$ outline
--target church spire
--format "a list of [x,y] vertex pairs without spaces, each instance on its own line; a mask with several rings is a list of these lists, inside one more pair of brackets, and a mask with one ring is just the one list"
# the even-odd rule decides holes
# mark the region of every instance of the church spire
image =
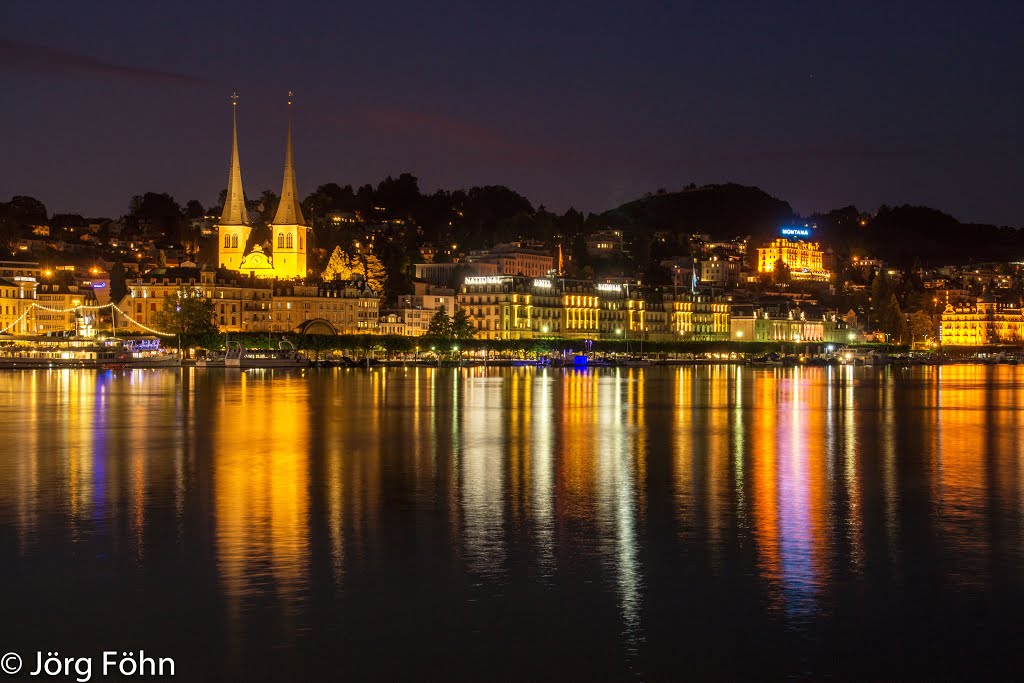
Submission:
[[292,154],[291,117],[291,108],[293,93],[289,90],[288,97],[288,126],[283,184],[278,207],[272,225],[305,225],[299,201]]
[[237,133],[236,111],[238,95],[234,92],[231,97],[232,101],[233,125],[233,138],[231,162],[227,191],[223,208],[220,224],[229,226],[236,225],[245,225],[249,223],[242,184],[239,160]]

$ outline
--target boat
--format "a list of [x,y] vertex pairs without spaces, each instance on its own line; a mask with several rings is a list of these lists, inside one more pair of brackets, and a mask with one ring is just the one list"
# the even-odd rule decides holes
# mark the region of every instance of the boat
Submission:
[[228,341],[225,357],[225,367],[246,369],[251,368],[303,368],[309,366],[309,360],[289,341],[283,340],[278,343],[278,349],[248,349],[238,341]]
[[618,359],[617,364],[624,367],[646,367],[654,365],[651,360],[644,358],[635,357],[631,358]]
[[0,347],[0,368],[30,369],[35,368],[113,368],[180,367],[181,359],[177,352],[161,348],[159,339],[155,337],[108,339],[65,337],[37,337],[17,339],[12,343]]
[[227,354],[215,352],[211,352],[196,360],[196,368],[222,368],[226,367],[225,359]]
[[842,364],[847,365],[861,365],[874,366],[889,365],[891,361],[888,356],[884,353],[875,349],[853,348],[847,347],[842,349],[836,354]]

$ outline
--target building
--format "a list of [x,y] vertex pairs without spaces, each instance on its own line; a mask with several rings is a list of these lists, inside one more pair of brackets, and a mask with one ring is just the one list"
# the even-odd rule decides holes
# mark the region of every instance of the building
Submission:
[[758,249],[758,273],[773,273],[776,263],[780,260],[788,266],[791,279],[797,281],[828,282],[833,274],[825,268],[823,263],[824,255],[817,242],[800,239],[811,236],[811,228],[781,228],[780,236],[767,245]]
[[671,295],[672,312],[670,333],[677,339],[701,341],[726,340],[729,336],[731,297],[702,292]]
[[700,280],[702,284],[725,288],[733,287],[739,283],[742,266],[741,261],[717,256],[701,261]]
[[8,278],[0,278],[0,334],[19,335],[29,335],[37,333],[35,314],[37,310],[31,305],[36,303],[36,282],[18,281]]
[[856,337],[846,321],[835,311],[826,310],[813,303],[800,303],[778,297],[745,304],[733,304],[729,324],[729,337],[732,341],[814,343],[847,343]]
[[490,339],[527,339],[548,336],[582,339],[603,339],[728,340],[730,297],[703,293],[687,294],[657,292],[646,295],[640,287],[627,283],[596,283],[558,278],[530,278],[510,276],[468,277],[458,296],[458,305],[467,312],[478,331],[478,337]]
[[72,283],[42,282],[36,288],[36,301],[37,307],[33,312],[36,334],[66,334],[70,333],[82,336],[90,336],[96,322],[95,312],[78,309],[79,306],[96,306],[96,301],[92,289]]
[[586,236],[584,241],[586,250],[589,256],[600,258],[606,258],[621,254],[624,250],[624,242],[622,230],[601,230]]
[[941,316],[940,338],[942,346],[978,346],[994,344],[1019,344],[1024,342],[1024,314],[1018,306],[998,303],[992,297],[981,297],[974,303],[954,305],[947,305]]
[[514,275],[530,277],[544,277],[555,269],[555,260],[553,255],[541,245],[534,243],[515,242],[499,244],[488,250],[476,251],[470,251],[467,257],[467,263],[490,263],[497,266],[497,275]]
[[138,326],[157,327],[165,299],[176,296],[182,287],[188,287],[214,302],[214,321],[223,332],[290,332],[314,321],[327,322],[338,334],[378,333],[379,298],[369,290],[356,287],[349,283],[324,283],[309,285],[293,282],[276,282],[246,279],[218,281],[214,271],[197,267],[190,263],[176,268],[157,268],[127,282],[129,293],[118,305]]
[[647,302],[641,295],[639,286],[622,283],[606,283],[595,284],[600,307],[599,324],[600,336],[604,338],[620,339],[625,338],[646,339],[650,332],[647,317]]
[[465,276],[482,277],[499,275],[497,264],[481,262],[471,264],[463,263],[422,263],[414,264],[414,272],[415,278],[437,286],[443,287],[449,284],[458,268]]
[[451,316],[456,309],[456,298],[454,290],[435,286],[427,282],[415,281],[413,293],[399,297],[399,307],[387,311],[381,314],[381,334],[397,334],[405,336],[421,336],[427,333],[431,319],[442,308]]
[[467,277],[457,297],[459,308],[466,310],[476,329],[478,338],[493,339],[529,339],[542,336],[555,336],[567,338],[595,338],[600,334],[599,319],[600,304],[593,283],[557,278],[530,278],[514,276],[487,276],[483,277]]
[[218,244],[218,262],[224,268],[264,279],[294,279],[307,277],[308,225],[305,220],[300,206],[293,160],[290,111],[291,103],[289,98],[289,118],[282,189],[278,207],[270,226],[271,250],[266,253],[260,244],[249,244],[252,231],[246,208],[239,161],[236,118],[235,113],[237,101],[233,101],[233,141],[227,193],[220,221],[217,226]]

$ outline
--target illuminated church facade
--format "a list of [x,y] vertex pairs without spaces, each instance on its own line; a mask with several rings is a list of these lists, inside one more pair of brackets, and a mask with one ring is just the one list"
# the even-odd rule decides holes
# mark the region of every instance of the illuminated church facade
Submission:
[[303,216],[299,201],[293,159],[290,110],[291,102],[289,97],[289,115],[283,183],[279,204],[273,220],[269,226],[271,235],[271,249],[267,252],[260,244],[248,245],[252,230],[246,207],[239,161],[236,108],[237,100],[233,97],[233,138],[228,187],[221,218],[217,226],[218,262],[221,267],[247,275],[268,279],[288,279],[305,278],[308,273],[307,257],[309,228]]

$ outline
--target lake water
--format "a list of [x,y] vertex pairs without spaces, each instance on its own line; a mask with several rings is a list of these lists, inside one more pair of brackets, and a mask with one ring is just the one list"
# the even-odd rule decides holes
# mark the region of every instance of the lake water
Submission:
[[0,372],[0,408],[7,431],[0,454],[0,537],[3,629],[0,651],[14,650],[32,664],[37,650],[96,657],[105,649],[174,657],[180,680],[436,679],[627,680],[817,677],[982,678],[1020,666],[1024,591],[1024,367],[986,366],[750,369],[719,367],[564,370],[518,368],[267,371],[180,370]]

